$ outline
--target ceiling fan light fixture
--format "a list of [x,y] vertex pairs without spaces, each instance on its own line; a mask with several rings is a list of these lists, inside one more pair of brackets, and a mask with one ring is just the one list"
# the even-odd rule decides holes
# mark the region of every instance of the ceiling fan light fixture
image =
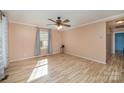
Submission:
[[116,22],[117,24],[121,24],[124,23],[124,21],[121,20]]
[[57,26],[57,30],[58,30],[62,29],[62,25],[58,25],[60,26]]

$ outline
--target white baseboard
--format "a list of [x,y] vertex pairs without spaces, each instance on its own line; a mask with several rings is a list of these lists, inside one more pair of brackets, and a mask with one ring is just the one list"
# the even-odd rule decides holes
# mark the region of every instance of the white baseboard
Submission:
[[91,58],[78,55],[74,54],[75,53],[65,52],[67,54],[78,57],[82,58],[93,61],[99,63],[106,64],[106,62],[101,61]]
[[34,56],[30,57],[23,58],[11,60],[8,62],[13,62],[20,61],[33,58],[41,57],[43,56]]
[[36,58],[40,57],[44,57],[45,56],[58,54],[60,52],[54,52],[51,54],[45,55],[35,56],[23,58],[11,60],[8,62],[13,62],[20,61],[28,59]]
[[[99,63],[106,64],[106,62],[101,61],[94,59],[82,56],[74,54],[75,53],[65,52],[65,54],[67,54],[75,56],[86,59],[94,61]],[[17,59],[11,60],[8,62],[13,62],[20,61],[28,59],[40,57],[47,56],[49,55],[41,55],[39,56],[35,56],[24,58]],[[53,54],[51,55],[59,54],[59,52],[53,52]]]

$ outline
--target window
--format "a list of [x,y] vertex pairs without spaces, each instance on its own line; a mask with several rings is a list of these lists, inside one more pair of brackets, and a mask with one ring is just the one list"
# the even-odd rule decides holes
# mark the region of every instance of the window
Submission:
[[46,49],[48,46],[48,32],[46,31],[40,31],[40,39],[41,45],[41,49]]

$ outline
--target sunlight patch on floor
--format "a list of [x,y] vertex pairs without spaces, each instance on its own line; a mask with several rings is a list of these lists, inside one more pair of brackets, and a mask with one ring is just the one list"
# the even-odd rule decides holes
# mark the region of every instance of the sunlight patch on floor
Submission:
[[48,74],[48,60],[46,59],[41,59],[43,60],[39,60],[36,65],[31,74],[28,80],[26,81],[29,82],[30,82],[44,76]]

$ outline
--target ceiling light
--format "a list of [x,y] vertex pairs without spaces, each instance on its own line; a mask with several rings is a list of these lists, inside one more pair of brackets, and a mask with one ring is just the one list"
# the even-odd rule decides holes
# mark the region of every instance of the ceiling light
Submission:
[[115,22],[118,24],[124,23],[124,21],[120,20],[120,21]]
[[57,26],[57,30],[63,29],[62,28],[61,24],[60,26]]

